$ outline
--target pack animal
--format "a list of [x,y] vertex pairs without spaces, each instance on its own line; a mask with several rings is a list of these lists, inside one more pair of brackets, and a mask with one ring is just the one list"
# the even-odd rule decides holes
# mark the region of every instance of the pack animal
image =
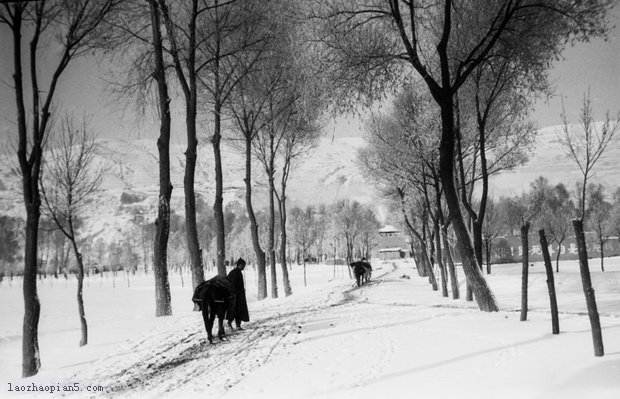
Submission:
[[357,261],[359,262],[354,262],[349,265],[353,268],[353,270],[356,280],[357,286],[359,287],[364,284],[370,281],[371,274],[372,272],[372,268],[370,264],[364,261]]
[[212,332],[214,321],[217,315],[218,321],[218,338],[223,339],[225,335],[224,324],[225,317],[229,322],[234,319],[235,315],[236,292],[228,279],[221,276],[216,276],[198,285],[195,290],[192,300],[198,306],[202,313],[203,319],[209,342],[213,343],[213,336]]

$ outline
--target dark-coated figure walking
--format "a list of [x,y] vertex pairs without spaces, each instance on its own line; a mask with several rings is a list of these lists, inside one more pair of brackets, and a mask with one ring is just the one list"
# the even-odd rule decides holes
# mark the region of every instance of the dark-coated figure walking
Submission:
[[[236,307],[234,317],[235,324],[237,329],[241,329],[241,322],[247,322],[250,320],[249,315],[244,284],[244,280],[242,272],[244,270],[246,263],[244,259],[239,258],[236,263],[236,267],[228,273],[227,277],[232,284],[237,294],[236,301]],[[228,317],[228,324],[232,329],[232,319]]]

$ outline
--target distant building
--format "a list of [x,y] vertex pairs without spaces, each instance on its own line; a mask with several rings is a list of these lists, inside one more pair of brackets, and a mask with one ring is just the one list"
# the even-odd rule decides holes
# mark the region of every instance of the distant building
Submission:
[[407,237],[404,236],[400,230],[395,227],[390,225],[386,225],[378,231],[377,245],[378,249],[378,257],[383,260],[404,258],[405,257],[409,257],[409,243]]
[[[517,236],[502,236],[494,238],[490,247],[491,263],[510,263],[521,262],[523,254],[523,249],[521,243],[521,237]],[[559,260],[574,260],[578,259],[578,249],[575,237],[571,236],[565,239],[561,245],[554,243],[549,243],[548,250],[551,257],[554,263],[559,252]],[[594,232],[584,232],[587,249],[588,258],[601,258],[601,249],[596,236]],[[532,262],[543,261],[542,249],[535,236],[529,236],[528,260]],[[617,237],[608,237],[604,243],[603,250],[604,257],[620,256],[620,239]]]

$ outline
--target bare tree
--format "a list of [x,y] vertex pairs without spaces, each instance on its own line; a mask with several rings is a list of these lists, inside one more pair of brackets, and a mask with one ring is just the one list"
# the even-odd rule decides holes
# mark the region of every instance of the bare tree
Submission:
[[157,85],[158,100],[160,123],[160,132],[157,143],[159,158],[159,189],[158,212],[156,223],[156,237],[154,245],[153,267],[155,280],[156,317],[172,315],[170,290],[168,276],[168,260],[167,254],[170,229],[170,200],[173,188],[170,177],[170,150],[169,152],[171,128],[170,101],[164,59],[163,40],[161,30],[161,10],[157,0],[149,0],[149,6],[151,21],[151,42],[154,62],[153,67],[153,76]]
[[0,282],[1,284],[3,279],[7,272],[12,275],[12,268],[17,259],[19,249],[18,232],[18,219],[4,215],[0,215],[0,223],[3,227],[0,231]]
[[[267,225],[267,251],[270,264],[271,297],[278,298],[277,287],[276,254],[275,232],[276,230],[275,221],[276,217],[275,212],[275,189],[276,159],[278,151],[284,137],[281,130],[277,126],[276,118],[269,117],[270,122],[264,131],[254,143],[255,148],[255,152],[262,165],[268,181],[269,217]],[[270,96],[268,107],[272,110],[277,108],[276,96]]]
[[[261,132],[253,143],[256,155],[262,165],[268,180],[268,188],[270,219],[268,226],[268,250],[271,268],[272,297],[277,297],[275,226],[276,211],[275,204],[277,200],[280,219],[280,255],[285,295],[289,296],[292,292],[286,266],[286,189],[291,170],[300,157],[316,145],[320,131],[317,121],[319,115],[321,94],[312,76],[308,76],[302,66],[292,63],[291,51],[280,51],[271,58],[271,73],[267,75],[267,81],[272,83],[266,93],[266,100],[262,111],[266,122]],[[279,171],[280,189],[275,188]],[[293,44],[288,43],[284,46],[290,50]]]
[[376,243],[375,239],[377,232],[381,226],[375,214],[372,210],[368,208],[364,211],[364,215],[362,221],[360,240],[362,245],[362,256],[368,259],[372,258],[371,257],[371,251]]
[[553,188],[547,195],[544,205],[541,211],[541,218],[540,222],[544,228],[547,235],[551,238],[551,242],[556,244],[558,247],[556,254],[556,272],[559,272],[559,260],[562,253],[562,244],[570,234],[572,226],[571,227],[570,219],[575,212],[575,206],[571,199],[569,194],[564,185],[560,183]]
[[[152,106],[151,102],[156,98],[156,117],[159,121],[159,135],[157,140],[159,188],[157,216],[155,222],[155,238],[153,244],[153,268],[155,283],[155,316],[166,316],[172,314],[170,290],[168,276],[168,248],[170,232],[170,218],[171,214],[170,201],[173,188],[170,175],[170,145],[171,125],[169,77],[167,72],[173,60],[170,55],[170,42],[175,40],[174,32],[162,31],[166,25],[165,13],[169,11],[165,2],[157,0],[133,1],[125,0],[121,12],[108,22],[106,34],[99,44],[99,49],[112,50],[114,55],[124,57],[120,65],[126,66],[120,77],[120,82],[112,87],[120,98],[133,100],[141,115]],[[165,33],[172,35],[170,39]],[[176,56],[180,57],[177,51]]]
[[[516,62],[510,57],[497,57],[480,64],[472,74],[471,83],[463,87],[457,103],[459,131],[457,142],[460,176],[461,200],[472,222],[472,235],[475,254],[480,267],[483,262],[483,231],[487,207],[490,176],[512,169],[528,160],[526,154],[530,148],[536,133],[533,124],[527,120],[528,111],[531,107],[531,98],[535,93],[546,89],[546,80],[531,78],[527,60]],[[461,141],[466,129],[459,122],[465,116],[473,120],[471,130],[476,139],[471,139],[471,153],[468,161],[471,177],[466,180]],[[471,198],[478,180],[481,184],[475,207]]]
[[604,249],[605,243],[609,240],[611,223],[610,216],[611,216],[612,204],[607,201],[605,197],[604,186],[600,184],[593,184],[591,183],[588,188],[588,209],[586,210],[587,218],[587,224],[595,232],[598,244],[600,255],[600,263],[601,271],[605,272],[604,263],[604,258],[605,254]]
[[499,213],[494,201],[491,198],[486,205],[486,214],[483,225],[482,232],[482,236],[485,250],[486,266],[486,273],[491,275],[492,254],[491,249],[493,241],[500,233]]
[[304,287],[307,286],[306,271],[306,260],[308,251],[317,240],[320,234],[321,228],[317,219],[314,208],[308,205],[305,210],[297,207],[293,208],[290,213],[291,222],[289,227],[293,241],[296,245],[301,256],[304,270]]
[[252,153],[253,143],[264,127],[266,122],[262,114],[263,109],[266,105],[268,96],[265,95],[265,89],[270,90],[270,86],[265,87],[265,81],[263,73],[254,73],[247,76],[236,88],[235,98],[230,102],[230,108],[237,125],[237,129],[242,137],[245,157],[245,174],[244,181],[246,190],[245,195],[246,208],[250,223],[250,228],[253,250],[255,254],[257,263],[257,296],[259,300],[267,297],[265,253],[261,246],[259,235],[259,227],[253,203],[252,162]]
[[[53,100],[62,77],[68,66],[74,59],[83,55],[89,50],[102,22],[119,4],[120,0],[93,1],[89,0],[77,0],[72,2],[54,1],[29,2],[25,1],[3,2],[0,8],[0,24],[8,26],[11,32],[13,48],[13,70],[15,102],[17,113],[16,121],[18,140],[17,156],[21,171],[24,203],[27,215],[24,265],[24,307],[22,365],[22,376],[27,377],[36,374],[40,367],[40,355],[38,341],[38,326],[40,310],[36,282],[38,228],[40,216],[41,199],[39,189],[39,182],[44,144],[54,111]],[[41,48],[47,37],[53,37],[55,33],[59,43],[57,60],[45,64],[46,74],[41,73]],[[25,57],[22,47],[22,40],[26,37],[29,42],[29,51]],[[31,70],[24,76],[23,58],[27,59]],[[30,108],[25,104],[30,99]],[[31,93],[26,95],[29,86]],[[42,76],[50,77],[47,81]]]
[[336,230],[339,236],[344,239],[346,248],[346,257],[347,263],[351,263],[353,259],[353,248],[355,243],[359,237],[361,230],[362,209],[360,204],[356,201],[344,200],[339,200],[333,206],[334,222]]
[[[235,86],[229,107],[234,117],[237,129],[241,134],[244,143],[245,165],[246,207],[249,215],[253,246],[258,265],[258,299],[264,299],[267,295],[265,254],[260,244],[258,225],[252,202],[252,151],[267,172],[269,179],[270,212],[273,219],[275,210],[273,200],[274,192],[275,158],[279,144],[275,144],[273,148],[267,143],[281,142],[275,137],[288,130],[280,122],[296,104],[284,95],[291,92],[286,90],[292,77],[291,68],[293,64],[291,54],[291,23],[286,19],[290,14],[289,3],[272,1],[273,11],[268,19],[271,29],[269,35],[264,31],[263,42],[252,56],[239,57],[240,62],[245,62],[244,75]],[[277,285],[275,275],[274,220],[270,219],[268,226],[268,250],[270,255],[271,271],[272,295],[277,295]],[[285,274],[285,292],[290,293],[290,285]],[[283,273],[287,272],[283,265]]]
[[[279,154],[280,172],[280,187],[273,190],[277,200],[280,220],[280,257],[283,276],[285,295],[288,296],[292,294],[292,290],[289,279],[286,261],[287,243],[286,225],[287,219],[287,185],[293,169],[301,160],[303,156],[316,147],[321,133],[321,128],[317,121],[319,116],[321,99],[320,94],[308,88],[314,85],[306,79],[295,79],[292,84],[288,95],[292,101],[290,106],[282,113],[283,118],[281,127],[284,138]],[[298,70],[297,78],[304,75]]]
[[[438,144],[439,130],[437,109],[428,96],[416,89],[415,85],[408,85],[396,95],[391,114],[374,116],[368,124],[368,132],[366,138],[368,146],[359,153],[358,159],[363,170],[379,188],[394,198],[397,204],[406,203],[405,209],[412,203],[417,212],[420,205],[424,208],[419,216],[404,211],[405,224],[420,243],[420,250],[418,256],[421,267],[417,269],[424,277],[428,276],[431,283],[436,290],[436,283],[427,250],[431,253],[441,254],[441,250],[436,248],[441,248],[441,234],[437,234],[436,228],[431,236],[435,238],[435,245],[426,242],[426,218],[431,217],[435,227],[448,228],[441,205],[441,185],[438,170]],[[442,258],[439,254],[436,258],[442,274],[442,292],[447,295],[446,275]],[[453,292],[458,298],[458,287],[453,279]],[[450,276],[454,278],[453,264],[449,264]],[[416,228],[416,222],[420,222]]]
[[226,275],[225,260],[225,229],[223,203],[223,179],[221,149],[222,129],[226,106],[233,97],[234,89],[260,58],[262,53],[261,48],[266,42],[265,38],[269,35],[269,29],[264,23],[271,2],[230,0],[226,1],[214,0],[207,8],[202,25],[199,53],[204,60],[204,71],[199,74],[200,83],[205,95],[202,101],[212,108],[213,129],[210,139],[214,154],[215,166],[215,194],[214,209],[216,232],[216,259],[218,274]]
[[583,228],[586,215],[586,196],[587,184],[595,165],[604,153],[620,128],[620,113],[615,122],[610,121],[609,111],[599,130],[596,126],[588,92],[584,97],[580,118],[581,131],[575,132],[570,126],[565,112],[562,113],[563,127],[562,134],[557,138],[564,147],[569,157],[577,164],[582,176],[579,212],[580,216],[572,221],[578,247],[581,278],[591,325],[595,356],[604,356],[604,350],[600,322],[594,290],[592,287],[585,236]]
[[78,272],[77,299],[81,330],[80,347],[88,344],[88,329],[84,306],[83,295],[84,269],[83,252],[78,241],[79,227],[83,222],[89,201],[100,188],[103,178],[104,168],[96,163],[95,157],[97,148],[95,135],[93,135],[84,119],[79,126],[71,116],[65,115],[62,120],[53,142],[45,156],[44,171],[41,176],[41,191],[45,205],[45,211],[70,242],[76,260]]
[[604,154],[610,144],[615,138],[616,133],[620,130],[620,112],[617,116],[615,121],[611,121],[609,112],[606,113],[605,120],[598,127],[595,119],[590,98],[590,92],[584,96],[580,116],[579,127],[577,128],[570,124],[565,109],[561,115],[563,124],[561,132],[557,134],[558,141],[564,149],[568,157],[576,163],[581,173],[582,177],[580,186],[581,190],[579,201],[580,218],[584,222],[586,214],[586,193],[589,181],[592,176],[593,170],[595,165]]
[[[202,250],[199,246],[196,213],[195,176],[198,144],[197,135],[198,75],[202,67],[197,63],[198,27],[197,21],[201,13],[207,12],[208,7],[199,7],[199,0],[192,0],[188,7],[179,2],[176,13],[171,12],[164,0],[159,0],[159,5],[170,45],[169,51],[172,59],[177,80],[181,88],[185,102],[187,145],[185,153],[185,165],[184,184],[186,237],[192,273],[192,288],[204,281],[204,274],[201,256]],[[186,28],[181,25],[183,20],[189,20]]]
[[517,205],[516,207],[520,220],[521,252],[522,257],[521,261],[522,265],[521,305],[520,321],[526,321],[528,312],[528,296],[529,274],[529,233],[532,222],[538,217],[543,206],[546,196],[545,189],[548,185],[545,178],[541,177],[531,183],[531,193],[525,193],[516,201]]

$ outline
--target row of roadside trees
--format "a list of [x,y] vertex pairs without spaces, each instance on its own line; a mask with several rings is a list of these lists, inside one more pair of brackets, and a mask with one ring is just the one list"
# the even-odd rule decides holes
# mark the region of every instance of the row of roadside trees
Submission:
[[[530,218],[532,224],[545,230],[549,244],[560,248],[574,233],[570,220],[578,216],[577,204],[582,193],[581,183],[576,183],[574,189],[570,190],[564,183],[550,184],[547,178],[541,176],[531,183],[529,191],[518,197],[502,197],[497,200],[489,200],[487,218],[483,227],[483,239],[485,250],[485,259],[487,263],[487,273],[490,273],[490,253],[495,238],[503,236],[519,236],[523,217],[530,210],[535,209]],[[585,230],[592,233],[594,237],[596,250],[601,256],[600,263],[601,271],[604,271],[605,244],[613,237],[620,237],[620,192],[618,188],[610,194],[607,187],[599,183],[590,183],[586,191],[586,201]],[[556,272],[559,271],[560,250],[555,253]]]
[[[265,251],[271,262],[272,295],[277,296],[275,266],[276,202],[282,226],[286,223],[286,183],[296,159],[315,144],[320,130],[319,117],[326,104],[327,83],[305,68],[309,57],[293,56],[305,31],[297,26],[296,3],[285,1],[210,1],[168,2],[164,0],[94,0],[30,2],[17,0],[3,3],[0,9],[0,21],[11,37],[17,134],[16,151],[23,183],[23,194],[27,217],[24,238],[24,286],[25,309],[23,333],[23,376],[34,375],[40,367],[37,335],[40,308],[36,286],[38,239],[42,203],[46,202],[47,209],[60,211],[51,217],[74,244],[75,258],[82,264],[82,250],[76,246],[74,219],[66,211],[75,207],[66,200],[76,193],[66,186],[63,208],[52,202],[54,184],[48,187],[48,197],[40,185],[46,143],[54,121],[59,119],[55,99],[57,89],[67,77],[68,66],[81,56],[98,53],[118,71],[115,88],[121,99],[130,100],[142,110],[154,106],[160,127],[157,142],[159,162],[159,196],[153,257],[156,292],[156,316],[171,314],[167,269],[171,211],[170,200],[173,188],[170,179],[171,101],[179,102],[185,110],[187,144],[184,181],[186,238],[192,271],[192,286],[204,281],[202,250],[199,245],[194,184],[198,140],[202,137],[212,145],[215,162],[215,197],[213,211],[215,226],[216,266],[219,274],[225,274],[226,234],[223,200],[223,178],[220,145],[224,131],[234,132],[247,149],[247,206],[259,271],[259,295],[266,298]],[[251,198],[251,157],[257,158],[269,177],[270,217],[267,225],[268,239],[264,250],[261,246]],[[78,175],[86,167],[74,158],[63,167]],[[78,266],[80,317],[85,319],[80,300],[84,266]],[[290,294],[286,265],[282,262],[285,293]],[[86,326],[83,322],[82,344],[86,344]],[[25,52],[23,42],[29,43]]]
[[[585,96],[579,124],[570,124],[565,117],[562,130],[557,132],[559,144],[581,172],[581,177],[573,194],[561,183],[552,187],[544,176],[531,183],[530,191],[516,198],[501,198],[495,201],[488,197],[488,177],[501,170],[500,161],[506,169],[515,168],[526,160],[528,138],[532,134],[525,125],[509,137],[521,143],[515,145],[506,137],[499,135],[502,145],[491,146],[495,136],[464,135],[457,145],[457,170],[460,207],[468,213],[468,232],[473,238],[478,268],[482,271],[483,259],[483,246],[486,250],[487,273],[491,272],[489,259],[491,241],[500,234],[511,235],[517,232],[521,236],[522,262],[522,297],[521,320],[527,320],[527,305],[529,234],[532,227],[538,228],[550,286],[550,297],[554,298],[553,279],[550,258],[548,251],[549,243],[561,244],[570,236],[574,236],[577,244],[585,296],[592,325],[596,356],[603,356],[601,332],[594,292],[591,285],[584,226],[595,233],[601,257],[601,270],[604,271],[604,244],[618,229],[620,205],[615,192],[613,202],[607,202],[604,185],[591,182],[595,165],[616,138],[616,134],[620,128],[620,114],[616,120],[610,120],[609,113],[603,122],[595,122],[588,95]],[[452,282],[452,293],[454,300],[461,296],[456,281],[452,248],[447,237],[456,236],[455,245],[457,249],[462,245],[453,229],[453,215],[439,199],[443,187],[437,168],[440,156],[436,150],[436,144],[426,132],[437,129],[433,115],[436,111],[435,107],[423,97],[410,97],[412,92],[403,92],[396,99],[390,114],[377,116],[369,122],[369,147],[362,152],[360,157],[367,173],[384,192],[392,198],[395,210],[400,208],[404,225],[416,242],[416,255],[420,276],[428,276],[434,290],[438,289],[433,268],[435,263],[440,270],[442,295],[448,297],[448,281]],[[472,300],[472,281],[468,278],[467,300]],[[417,160],[413,162],[406,160],[411,153],[417,154]],[[459,250],[460,260],[466,264],[465,254]],[[482,213],[485,217],[479,226],[476,222]],[[483,189],[473,189],[480,180]],[[487,146],[487,154],[483,156],[483,146]],[[473,131],[479,133],[479,128],[474,124]],[[411,111],[402,111],[411,106]]]

